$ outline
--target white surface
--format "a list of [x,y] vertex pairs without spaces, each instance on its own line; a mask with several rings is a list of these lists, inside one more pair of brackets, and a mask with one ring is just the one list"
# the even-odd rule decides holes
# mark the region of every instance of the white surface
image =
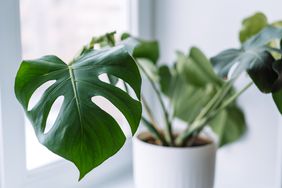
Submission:
[[1,188],[19,188],[23,186],[23,180],[25,177],[25,151],[24,147],[25,143],[24,136],[24,129],[23,125],[24,121],[24,117],[21,108],[14,95],[14,79],[21,57],[19,13],[18,0],[0,0],[0,58],[1,56],[0,65],[0,86],[1,98],[0,111],[1,115],[0,126],[0,162]]
[[53,163],[47,165],[34,170],[30,170],[26,179],[25,180],[25,188],[86,188],[99,187],[108,183],[112,183],[119,182],[119,177],[129,172],[132,157],[131,142],[126,142],[125,146],[114,156],[92,171],[88,174],[79,182],[78,181],[79,174],[77,168],[71,163],[67,161],[63,160]]
[[[168,0],[156,0],[155,37],[161,40],[161,62],[169,63],[174,60],[176,48],[186,52],[191,45],[195,45],[199,47],[210,56],[214,55],[224,49],[238,46],[238,33],[241,24],[241,20],[259,10],[265,12],[271,21],[282,19],[281,8],[282,4],[282,0],[238,0],[234,1],[218,0],[209,1],[205,0],[178,0],[174,1]],[[216,185],[221,188],[232,187],[255,187],[259,184],[263,187],[274,187],[277,180],[277,169],[278,161],[277,154],[279,145],[278,140],[278,126],[282,126],[279,122],[279,115],[272,101],[271,96],[259,94],[256,88],[252,88],[243,95],[240,99],[240,103],[243,107],[246,114],[249,131],[243,139],[233,145],[220,149],[217,162],[217,172]],[[239,84],[241,88],[243,84]]]
[[133,158],[134,172],[135,188],[212,188],[214,184],[216,150],[217,148],[215,143],[199,147],[187,148],[175,148],[158,146],[146,143],[134,137],[133,142]]
[[108,178],[101,182],[96,183],[94,182],[91,186],[82,188],[91,188],[95,187],[100,188],[134,188],[133,178],[132,173],[132,168],[133,167],[129,166],[125,168],[124,168],[119,171],[113,176],[108,177]]

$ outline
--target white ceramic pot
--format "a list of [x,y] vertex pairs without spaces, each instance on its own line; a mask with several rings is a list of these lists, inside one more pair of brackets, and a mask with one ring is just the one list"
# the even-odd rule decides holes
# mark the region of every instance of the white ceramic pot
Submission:
[[176,148],[153,145],[145,142],[136,137],[133,142],[133,159],[135,188],[213,188],[214,183],[215,165],[216,153],[217,147],[215,143],[213,143],[202,146],[186,148]]

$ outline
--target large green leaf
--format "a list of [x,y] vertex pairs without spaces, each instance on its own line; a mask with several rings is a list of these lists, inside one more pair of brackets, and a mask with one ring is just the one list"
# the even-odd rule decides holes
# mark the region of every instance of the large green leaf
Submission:
[[243,136],[246,131],[246,124],[243,112],[237,107],[233,105],[231,105],[224,110],[217,114],[214,119],[210,122],[210,126],[214,132],[218,135],[218,139],[219,146],[222,146],[233,142],[239,139]]
[[173,97],[172,101],[174,105],[174,116],[175,116],[181,119],[190,124],[199,114],[205,105],[211,100],[214,95],[216,91],[216,89],[210,84],[205,87],[201,87],[201,88],[190,86],[185,84],[181,87],[179,87],[175,90],[177,91]]
[[219,75],[226,78],[231,68],[236,65],[234,72],[232,74],[231,78],[239,76],[243,71],[247,70],[250,76],[254,81],[258,88],[263,92],[267,93],[272,90],[272,85],[275,80],[277,76],[272,69],[272,64],[274,61],[274,59],[270,53],[262,49],[242,50],[244,49],[229,49],[222,52],[216,56],[211,59],[212,62]]
[[[126,138],[120,127],[113,117],[104,111],[90,99],[94,96],[101,96],[107,99],[120,110],[127,120],[131,128],[132,134],[136,132],[141,116],[141,103],[135,100],[122,90],[112,85],[99,80],[98,76],[104,73],[120,78],[130,85],[135,92],[139,100],[140,98],[141,78],[137,67],[134,60],[123,45],[110,48],[104,48],[100,50],[89,50],[74,60],[72,64],[68,65],[55,56],[46,56],[39,59],[23,61],[16,76],[15,87],[16,97],[22,105],[35,130],[36,135],[41,143],[53,152],[74,163],[80,171],[80,179],[86,175],[91,170],[116,153],[123,145]],[[64,96],[64,100],[58,116],[53,126],[48,133],[44,133],[47,118],[53,103],[60,96]],[[32,95],[38,87],[50,80],[57,81],[46,90],[38,103],[32,110],[28,111],[28,104]]]
[[174,105],[174,115],[179,118],[189,123],[191,123],[200,112],[204,106],[208,103],[216,92],[223,84],[223,80],[215,74],[215,73],[210,62],[202,52],[197,47],[192,47],[190,50],[188,55],[178,52],[178,57],[176,66],[176,72],[170,87],[173,92],[171,99]]
[[186,82],[190,84],[195,86],[200,87],[207,85],[208,83],[212,83],[216,85],[218,85],[222,84],[222,82],[220,78],[216,75],[210,62],[202,52],[198,48],[194,47],[192,47],[188,55],[186,55],[180,52],[177,53],[177,64],[176,66],[178,71],[180,75],[182,75]]

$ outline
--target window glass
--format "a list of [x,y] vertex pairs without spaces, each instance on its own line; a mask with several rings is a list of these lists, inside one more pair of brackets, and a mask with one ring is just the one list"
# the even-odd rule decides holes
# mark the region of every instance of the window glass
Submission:
[[[73,57],[76,52],[94,36],[100,35],[114,30],[120,33],[128,30],[128,21],[127,0],[108,0],[106,1],[96,0],[21,0],[20,6],[21,10],[21,24],[22,46],[23,59],[31,59],[40,57],[44,55],[52,54],[56,55],[66,62],[69,62]],[[26,120],[26,137],[27,169],[33,169],[56,160],[59,158],[39,144],[28,120]],[[35,103],[40,95],[40,90],[38,95],[32,98],[31,102]],[[60,109],[58,105],[54,110],[51,119],[55,117],[56,112]]]

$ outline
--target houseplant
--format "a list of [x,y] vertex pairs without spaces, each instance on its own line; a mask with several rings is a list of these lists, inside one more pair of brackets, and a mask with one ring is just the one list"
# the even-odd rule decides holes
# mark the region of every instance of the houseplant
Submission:
[[[192,48],[189,55],[178,54],[178,59],[176,64],[172,68],[164,67],[159,68],[161,91],[170,98],[174,111],[174,115],[179,118],[187,121],[190,125],[187,129],[176,136],[175,143],[170,144],[178,146],[186,143],[191,146],[197,136],[205,126],[210,125],[219,137],[219,145],[225,144],[225,140],[233,141],[240,136],[244,131],[244,119],[239,110],[231,110],[232,106],[232,101],[248,88],[253,82],[262,93],[271,93],[274,101],[280,113],[282,113],[281,105],[282,97],[281,89],[282,85],[281,79],[282,47],[281,43],[282,35],[281,22],[268,23],[266,16],[261,13],[257,13],[243,20],[243,26],[239,34],[239,38],[241,43],[241,48],[237,49],[227,49],[211,59],[212,64],[219,75],[225,79],[220,89],[209,97],[207,93],[202,96],[197,92],[203,80],[207,80],[215,86],[220,82],[212,73],[212,69],[208,69],[209,63],[202,66],[204,62],[209,62],[198,49]],[[213,166],[211,162],[214,158],[214,150],[208,147],[208,145],[196,148],[195,151],[184,153],[189,148],[170,148],[158,147],[147,144],[137,139],[135,141],[135,170],[137,187],[212,187]],[[243,72],[247,72],[252,81],[244,86],[241,91],[234,93],[232,86]],[[183,94],[183,90],[178,90],[179,79],[174,81],[178,74],[184,78],[189,84],[189,89],[197,88],[192,95],[186,98]],[[205,105],[201,106],[199,111],[194,114],[198,115],[190,121],[189,117],[207,97],[210,102]],[[184,115],[177,112],[186,107]],[[198,97],[193,104],[191,101],[194,96]],[[203,66],[210,71],[200,71]],[[235,126],[232,127],[232,119],[234,119]],[[234,140],[229,140],[231,135]],[[186,139],[188,142],[181,142]],[[224,129],[228,132],[224,134]],[[180,98],[184,96],[185,100]]]
[[[221,90],[224,81],[215,75],[209,62],[198,48],[192,48],[189,57],[179,52],[178,57],[179,61],[177,70],[182,72],[174,76],[173,70],[166,66],[156,67],[159,52],[157,41],[145,41],[133,38],[126,34],[122,35],[122,41],[118,43],[114,40],[114,33],[109,33],[104,36],[94,38],[88,43],[68,65],[55,56],[45,56],[36,60],[26,60],[22,62],[16,77],[15,86],[15,91],[17,98],[22,105],[33,126],[39,141],[51,151],[73,162],[80,171],[80,180],[92,169],[117,152],[125,142],[125,136],[113,118],[91,101],[93,96],[103,96],[111,102],[123,113],[131,128],[132,134],[134,134],[141,118],[141,105],[140,98],[141,79],[138,69],[147,76],[157,95],[164,113],[166,127],[163,132],[156,128],[154,116],[144,97],[142,101],[149,118],[142,117],[144,123],[152,134],[153,138],[159,141],[161,146],[185,146],[186,138],[175,143],[170,116],[165,106],[161,92],[167,95],[171,101],[175,100],[170,89],[174,85],[184,92],[188,100],[194,91],[200,96],[206,98],[205,103],[198,103],[197,99],[191,100],[190,108],[198,108],[187,121],[193,120],[199,111],[215,93]],[[201,71],[207,71],[208,75],[202,80],[200,74],[196,75],[197,79],[192,79],[196,86],[190,91],[189,80],[180,75],[190,75],[183,71],[189,71],[190,67],[179,67],[185,65],[188,57],[193,59],[193,64],[200,62],[203,67],[197,67]],[[53,103],[60,96],[64,96],[64,101],[53,127],[46,133],[46,121]],[[221,143],[227,143],[239,138],[244,131],[244,119],[242,113],[234,103],[230,109],[235,110],[239,115],[238,123],[233,123],[235,129],[239,127],[237,133],[230,137],[222,136]],[[32,109],[28,108],[30,99],[37,88],[51,80],[56,80],[44,93],[41,99]],[[129,94],[115,86],[118,78],[122,79],[126,90],[131,87],[138,99],[133,99]],[[178,116],[183,118],[183,113],[186,109],[176,101],[177,111]],[[110,83],[106,83],[100,80],[99,75],[104,73],[108,75]],[[190,145],[193,145],[195,135],[191,135],[192,140],[187,136],[191,141]],[[180,80],[178,85],[173,84],[175,79]],[[216,150],[214,142],[210,149]],[[234,93],[230,92],[223,95],[229,96]],[[98,45],[101,49],[94,49]],[[160,84],[160,89],[155,85]],[[214,160],[209,164],[214,165]],[[210,171],[213,175],[213,167]],[[169,82],[165,79],[171,78]]]
[[[249,84],[239,92],[235,91],[231,83],[217,76],[213,70],[212,64],[198,48],[192,47],[188,54],[177,52],[177,61],[170,67],[166,65],[158,65],[157,61],[149,63],[143,59],[137,58],[137,63],[141,70],[141,73],[145,74],[151,84],[160,105],[164,127],[157,123],[156,115],[144,99],[142,100],[144,109],[148,115],[150,122],[144,120],[144,123],[153,134],[149,134],[145,132],[141,133],[135,138],[133,143],[135,184],[137,188],[142,187],[160,187],[164,188],[175,187],[179,188],[190,187],[212,187],[214,178],[215,157],[218,143],[221,146],[230,143],[240,138],[246,130],[244,116],[241,110],[236,104],[236,98],[246,89],[251,85]],[[214,140],[210,135],[202,135],[204,128],[209,125],[218,136],[218,141]],[[176,130],[174,119],[179,119],[188,124],[184,130]],[[151,68],[143,68],[148,65]]]
[[[85,46],[77,56],[67,65],[55,56],[46,56],[36,60],[23,61],[16,76],[15,91],[18,100],[23,106],[26,113],[33,125],[37,136],[40,142],[53,152],[73,162],[80,171],[80,179],[90,171],[118,151],[125,142],[125,136],[114,119],[91,101],[92,96],[103,96],[115,105],[123,114],[129,123],[132,133],[135,133],[141,119],[151,134],[141,140],[135,139],[134,144],[140,144],[149,148],[153,148],[153,154],[158,150],[171,150],[172,156],[187,149],[188,157],[192,155],[193,149],[197,154],[193,154],[194,167],[187,172],[187,168],[178,169],[172,172],[168,169],[160,168],[154,173],[167,170],[167,174],[161,173],[157,176],[163,180],[153,179],[160,184],[143,185],[137,181],[137,186],[142,186],[148,188],[162,186],[165,179],[175,185],[167,184],[167,186],[187,187],[186,179],[174,179],[175,175],[179,177],[188,176],[195,180],[194,176],[200,177],[199,181],[194,182],[194,186],[200,186],[199,183],[205,183],[200,187],[212,187],[216,146],[215,140],[205,139],[199,136],[203,131],[205,127],[210,126],[218,135],[218,142],[220,146],[237,140],[245,132],[245,123],[243,114],[236,104],[235,99],[252,84],[248,84],[237,93],[232,86],[240,72],[246,68],[254,82],[263,91],[272,92],[277,106],[281,110],[280,95],[280,87],[278,69],[276,65],[272,72],[268,62],[269,58],[263,58],[262,64],[266,62],[267,66],[238,66],[229,80],[222,79],[214,73],[210,62],[198,48],[191,48],[189,55],[178,52],[177,57],[177,63],[172,67],[156,65],[159,53],[157,43],[153,41],[145,41],[133,38],[126,34],[122,36],[122,42],[116,43],[113,32],[103,36],[92,39],[89,45]],[[152,110],[144,98],[141,100],[141,78],[139,70],[147,77],[153,88],[161,105],[164,119],[164,128],[159,128],[153,115]],[[258,55],[267,53],[267,57],[271,55],[270,50],[276,56],[281,50],[268,45],[273,38],[282,39],[281,30],[275,28],[275,32],[263,31],[246,41],[243,46],[252,44],[252,48],[259,49]],[[64,102],[56,121],[49,132],[44,133],[47,117],[53,103],[59,96],[64,96]],[[54,84],[48,88],[34,109],[28,110],[28,104],[33,92],[41,85],[50,80],[57,80]],[[231,66],[225,67],[225,64],[230,62],[223,52],[211,60],[213,64],[220,74],[226,76]],[[172,118],[178,118],[184,120],[190,126],[179,132],[173,131]],[[138,99],[133,99],[129,94],[115,87],[118,78],[122,79],[126,89],[130,85]],[[243,64],[254,65],[247,55],[240,56],[240,61],[244,60]],[[103,73],[108,74],[109,80],[108,84],[101,81],[98,76]],[[148,116],[141,118],[141,101]],[[147,177],[148,170],[141,169],[143,179]],[[164,97],[171,104],[171,108],[166,108]],[[272,80],[267,77],[258,77],[266,73],[271,76]],[[165,166],[169,166],[170,161],[162,160]],[[184,155],[176,155],[178,163]],[[153,160],[154,166],[159,161]],[[168,176],[173,173],[172,180]],[[179,163],[183,168],[186,164]],[[207,174],[197,174],[205,171]],[[98,45],[101,49],[94,49]],[[154,158],[149,156],[146,160]],[[141,157],[141,153],[135,156]],[[200,163],[195,159],[201,159]],[[148,184],[152,181],[147,179]],[[251,41],[256,41],[254,45]]]

